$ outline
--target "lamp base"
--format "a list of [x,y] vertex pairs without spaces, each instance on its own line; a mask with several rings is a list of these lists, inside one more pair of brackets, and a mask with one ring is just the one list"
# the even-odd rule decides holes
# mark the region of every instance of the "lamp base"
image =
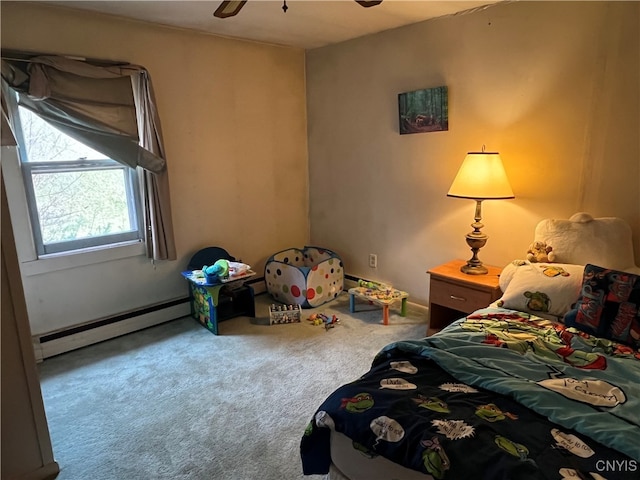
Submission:
[[466,241],[472,252],[472,258],[467,261],[467,263],[460,268],[461,272],[471,275],[483,275],[488,273],[488,269],[484,267],[482,263],[478,258],[478,252],[486,243],[488,238],[486,234],[483,233],[479,230],[484,226],[481,222],[481,204],[482,200],[476,199],[476,207],[474,219],[474,223],[471,224],[474,230],[466,235]]
[[473,275],[483,275],[488,273],[488,270],[480,261],[478,265],[472,264],[470,260],[469,262],[461,267],[460,271],[466,274]]

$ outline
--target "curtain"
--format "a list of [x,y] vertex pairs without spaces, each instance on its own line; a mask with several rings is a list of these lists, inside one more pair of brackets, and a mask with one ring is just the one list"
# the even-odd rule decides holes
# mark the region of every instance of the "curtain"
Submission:
[[[140,167],[141,189],[144,201],[144,212],[145,218],[157,219],[145,225],[147,229],[147,256],[151,258],[166,258],[175,259],[176,256],[170,210],[168,177],[165,164],[164,169],[158,174]],[[141,146],[161,159],[165,159],[165,155],[159,118],[154,100],[155,96],[150,78],[147,71],[143,70],[139,75],[132,76],[133,93],[137,107],[137,122]],[[158,195],[158,192],[167,192],[167,195]],[[169,211],[169,216],[163,213]]]
[[14,146],[17,144],[7,113],[8,109],[5,103],[4,93],[0,97],[1,111],[0,140],[0,146]]
[[147,252],[147,256],[155,260],[176,260],[176,254],[171,213],[168,176],[159,117],[150,76],[143,67],[130,64],[104,66],[64,57],[41,55],[22,60],[2,58],[2,77],[19,95],[19,104],[30,109],[70,136],[119,162],[138,169],[143,197],[143,205]]

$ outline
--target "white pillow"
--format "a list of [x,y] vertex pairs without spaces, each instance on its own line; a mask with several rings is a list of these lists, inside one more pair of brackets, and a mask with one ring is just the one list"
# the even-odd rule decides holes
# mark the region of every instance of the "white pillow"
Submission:
[[513,277],[517,269],[524,264],[529,264],[530,262],[526,260],[514,260],[506,265],[501,272],[499,278],[499,285],[502,292],[506,292],[507,288]]
[[607,217],[595,218],[584,211],[573,215],[569,220],[551,219],[546,219],[539,222],[535,229],[534,240],[545,242],[553,248],[556,262],[575,264],[589,264],[602,265],[608,268],[625,271],[636,268],[634,260],[634,251],[631,228],[625,220],[615,217]]
[[527,263],[515,268],[502,297],[496,302],[497,306],[529,313],[540,316],[563,317],[570,309],[580,296],[585,265],[581,265],[550,263]]

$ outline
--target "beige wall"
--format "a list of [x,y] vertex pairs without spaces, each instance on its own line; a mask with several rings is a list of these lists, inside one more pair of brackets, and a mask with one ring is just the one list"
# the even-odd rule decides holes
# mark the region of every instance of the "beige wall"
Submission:
[[[6,48],[127,61],[145,66],[151,74],[161,119],[168,161],[171,200],[178,256],[178,262],[159,262],[153,265],[143,256],[130,257],[50,272],[23,263],[23,271],[37,272],[23,277],[33,333],[44,332],[186,295],[188,286],[179,274],[193,253],[204,246],[219,245],[252,266],[261,274],[267,257],[273,252],[308,241],[308,182],[304,69],[304,51],[234,40],[47,6],[2,1],[2,47]],[[27,242],[30,233],[24,228],[18,234]],[[17,218],[15,224],[22,224],[25,218]]]
[[[437,19],[307,52],[307,97],[309,146],[311,243],[328,246],[342,253],[348,274],[388,281],[410,293],[414,301],[428,301],[427,269],[453,258],[470,258],[464,238],[473,220],[474,201],[446,197],[446,193],[467,151],[499,150],[517,199],[483,203],[483,219],[489,240],[479,255],[484,262],[501,266],[525,254],[537,222],[546,217],[567,218],[577,211],[587,211],[596,216],[621,216],[633,226],[636,258],[640,259],[640,187],[639,117],[640,5],[636,2],[517,2],[494,6],[484,11]],[[449,130],[444,132],[398,135],[397,93],[442,85],[449,87]],[[368,268],[368,253],[378,254],[378,269]]]

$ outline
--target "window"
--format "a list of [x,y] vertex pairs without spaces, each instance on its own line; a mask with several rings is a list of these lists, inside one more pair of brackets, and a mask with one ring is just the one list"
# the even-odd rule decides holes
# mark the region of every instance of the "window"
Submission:
[[26,108],[18,107],[17,132],[22,169],[35,244],[38,256],[143,239],[137,177],[134,169],[119,163],[92,149],[63,133]]

